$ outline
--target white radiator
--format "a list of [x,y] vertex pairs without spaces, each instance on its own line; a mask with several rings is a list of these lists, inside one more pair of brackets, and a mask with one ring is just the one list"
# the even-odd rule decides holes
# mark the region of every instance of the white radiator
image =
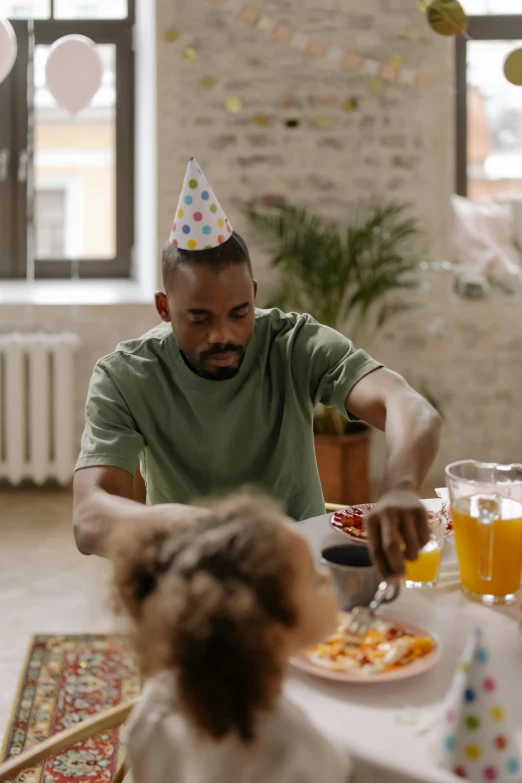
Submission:
[[70,334],[22,334],[13,333],[0,336],[0,478],[16,485],[26,478],[40,485],[48,479],[54,479],[66,485],[72,478],[74,467],[74,353],[79,342],[77,336]]

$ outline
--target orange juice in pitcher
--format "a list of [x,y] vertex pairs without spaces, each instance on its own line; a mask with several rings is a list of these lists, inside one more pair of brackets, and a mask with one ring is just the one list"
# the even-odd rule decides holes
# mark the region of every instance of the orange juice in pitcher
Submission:
[[458,562],[463,590],[469,596],[486,604],[513,603],[521,586],[522,560],[522,466],[501,466],[467,461],[451,465],[446,469]]

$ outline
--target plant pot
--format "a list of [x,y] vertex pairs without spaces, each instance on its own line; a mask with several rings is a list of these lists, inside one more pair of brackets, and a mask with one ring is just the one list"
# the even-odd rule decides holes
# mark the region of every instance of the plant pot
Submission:
[[315,449],[318,468],[324,496],[326,502],[350,505],[370,502],[369,458],[370,438],[370,429],[366,428],[362,431],[341,436],[333,435],[315,435]]

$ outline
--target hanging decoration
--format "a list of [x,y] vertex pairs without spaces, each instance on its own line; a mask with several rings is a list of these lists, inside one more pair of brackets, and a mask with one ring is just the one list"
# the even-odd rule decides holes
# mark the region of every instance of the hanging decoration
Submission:
[[228,96],[225,101],[224,104],[226,111],[231,114],[238,114],[242,111],[243,105],[240,96],[233,96]]
[[[426,10],[427,21],[435,32],[443,36],[454,36],[463,35],[469,40],[473,40],[467,32],[469,25],[469,20],[463,8],[458,0],[431,0]],[[522,86],[522,48],[517,48],[505,59],[503,71],[506,78],[514,86]],[[418,3],[424,1],[418,0]]]
[[186,46],[183,51],[183,59],[185,63],[191,64],[195,63],[198,59],[199,55],[198,51],[192,46]]
[[348,113],[351,112],[355,111],[358,107],[358,100],[355,98],[349,98],[344,101],[343,106],[343,110]]
[[388,65],[393,68],[399,70],[403,68],[406,58],[402,53],[394,52],[389,55],[388,61]]
[[423,38],[423,34],[421,29],[415,26],[409,26],[406,31],[406,36],[408,40],[412,43],[417,44],[421,42]]
[[458,0],[433,0],[428,6],[426,13],[428,22],[432,29],[437,33],[444,36],[456,36],[465,32],[469,26],[469,21],[463,9]]
[[324,113],[317,115],[316,120],[316,125],[319,129],[324,130],[328,130],[334,127],[335,121],[331,114]]
[[511,53],[506,59],[504,65],[504,73],[507,80],[512,84],[516,86],[522,86],[522,48],[518,48]]
[[14,29],[10,22],[6,19],[0,18],[0,83],[2,83],[12,70],[17,56],[17,41]]
[[200,86],[204,89],[210,90],[217,85],[217,78],[212,75],[208,74],[201,77],[200,82]]
[[89,38],[79,35],[68,35],[56,41],[50,48],[45,69],[47,87],[57,102],[59,106],[74,115],[89,106],[100,87],[103,74],[103,66],[95,43]]
[[174,28],[169,28],[165,33],[164,38],[167,43],[174,43],[178,41],[180,37],[180,33],[178,29]]
[[[389,70],[391,63],[384,63],[346,50],[342,47],[329,44],[324,40],[310,36],[294,28],[290,24],[281,22],[265,14],[255,4],[245,4],[240,0],[209,0],[213,5],[225,11],[236,14],[243,23],[271,35],[280,42],[299,50],[314,58],[322,60],[338,68],[354,71],[390,82],[392,81],[404,86],[421,87],[432,86],[435,82],[435,75],[419,73],[410,69],[404,76],[402,65],[392,65],[394,73]],[[415,31],[415,38],[408,36],[413,42],[418,43],[422,38],[422,31],[417,28],[410,28],[411,32]]]

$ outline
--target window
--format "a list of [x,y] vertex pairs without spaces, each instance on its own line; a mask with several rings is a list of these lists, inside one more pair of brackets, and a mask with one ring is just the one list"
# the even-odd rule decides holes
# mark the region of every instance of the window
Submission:
[[62,189],[51,189],[37,188],[35,198],[36,252],[37,257],[62,259],[66,257],[65,246],[66,214],[66,191]]
[[[133,89],[134,70],[132,36],[134,20],[134,0],[0,0],[0,15],[5,14],[11,19],[17,35],[19,52],[13,71],[0,87],[0,279],[130,277],[133,242],[133,128],[134,124]],[[102,83],[88,108],[73,117],[57,105],[45,82],[45,65],[50,46],[58,39],[68,34],[83,34],[95,41],[104,66]]]
[[467,0],[464,5],[468,13],[478,15],[470,17],[469,38],[461,36],[457,41],[457,193],[475,198],[522,198],[522,89],[511,84],[504,78],[503,65],[508,53],[522,46],[522,0]]

